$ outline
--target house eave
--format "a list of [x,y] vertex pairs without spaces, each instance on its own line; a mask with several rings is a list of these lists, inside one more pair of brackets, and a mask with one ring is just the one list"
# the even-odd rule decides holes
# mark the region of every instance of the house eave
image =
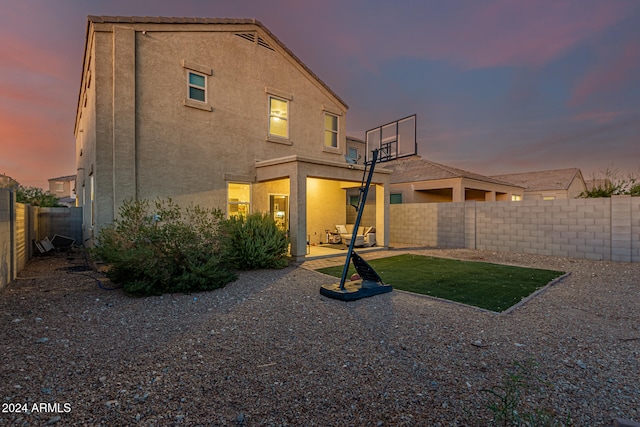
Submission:
[[[273,166],[282,165],[293,163],[304,163],[311,164],[334,167],[345,169],[364,171],[365,169],[364,165],[353,164],[349,164],[342,162],[334,162],[305,156],[295,155],[288,156],[272,159],[260,161],[256,161],[255,165],[256,169]],[[390,175],[393,171],[389,169],[379,168],[375,168],[376,173],[386,174]]]

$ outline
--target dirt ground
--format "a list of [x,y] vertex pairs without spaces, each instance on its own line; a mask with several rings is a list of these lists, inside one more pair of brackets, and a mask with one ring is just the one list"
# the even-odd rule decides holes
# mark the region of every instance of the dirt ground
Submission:
[[[0,425],[68,425],[371,426],[488,426],[496,413],[489,408],[510,386],[521,395],[516,411],[521,416],[556,421],[557,425],[610,426],[616,417],[640,421],[640,265],[466,250],[413,249],[413,253],[563,270],[570,276],[508,314],[496,314],[398,291],[349,303],[327,299],[319,294],[320,286],[335,279],[311,270],[313,263],[283,269],[241,272],[237,281],[213,292],[133,299],[88,266],[82,251],[62,252],[33,259],[15,282],[0,291],[0,398]],[[524,379],[513,387],[513,377]]]

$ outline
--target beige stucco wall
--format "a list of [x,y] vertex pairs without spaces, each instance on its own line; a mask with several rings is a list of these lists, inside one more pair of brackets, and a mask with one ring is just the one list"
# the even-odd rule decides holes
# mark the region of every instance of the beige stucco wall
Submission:
[[[323,151],[323,105],[341,112],[341,143],[344,144],[345,115],[331,98],[309,79],[302,75],[286,55],[266,49],[237,36],[232,32],[161,32],[151,31],[144,35],[136,33],[136,75],[145,77],[138,79],[136,90],[137,104],[137,175],[140,197],[185,195],[192,194],[200,199],[203,192],[225,189],[225,174],[255,176],[253,166],[256,160],[264,160],[296,154],[336,161],[341,155]],[[209,68],[213,71],[208,80],[208,101],[213,111],[205,111],[181,105],[186,93],[187,69],[179,64],[183,60]],[[290,139],[287,143],[267,142],[268,124],[268,93],[265,89],[289,97],[289,123]],[[208,202],[219,204],[225,200],[215,196]]]
[[344,207],[345,191],[341,186],[339,181],[324,180],[310,177],[307,181],[308,202],[307,203],[307,233],[311,244],[326,243],[325,230],[333,231],[336,224],[344,224],[346,221],[346,213]]
[[576,199],[587,189],[582,178],[576,177],[571,182],[568,189],[549,190],[525,191],[525,200],[543,200],[546,198],[551,198],[557,200]]
[[576,177],[571,183],[567,192],[568,199],[569,198],[576,198],[580,197],[581,194],[586,191],[586,186],[583,179]]
[[523,189],[516,187],[481,181],[464,178],[451,178],[444,179],[391,184],[391,193],[402,193],[403,203],[427,203],[460,202],[467,200],[484,201],[511,201],[512,195],[523,195]]

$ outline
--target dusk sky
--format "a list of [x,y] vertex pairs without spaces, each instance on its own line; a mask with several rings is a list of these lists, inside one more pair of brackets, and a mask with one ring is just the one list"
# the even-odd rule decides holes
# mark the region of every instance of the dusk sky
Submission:
[[161,0],[0,0],[0,170],[23,185],[48,188],[46,179],[75,174],[74,121],[81,74],[87,15],[161,16],[239,18],[257,18],[348,104],[347,134],[364,139],[365,130],[411,114],[417,114],[418,153],[427,159],[485,175],[577,167],[588,180],[607,168],[619,170],[621,174],[640,173],[640,0],[415,0],[233,1]]

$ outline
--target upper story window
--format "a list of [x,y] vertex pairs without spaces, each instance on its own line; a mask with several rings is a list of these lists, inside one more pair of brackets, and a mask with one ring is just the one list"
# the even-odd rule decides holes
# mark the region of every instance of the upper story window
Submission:
[[402,204],[402,194],[400,193],[394,193],[390,194],[390,204]]
[[209,95],[208,92],[209,77],[213,75],[213,71],[210,67],[182,59],[181,61],[181,65],[185,70],[187,86],[187,95],[182,101],[183,105],[194,108],[210,112],[214,109],[208,102]]
[[200,74],[189,70],[188,75],[188,99],[202,102],[206,102],[206,75]]
[[269,134],[284,138],[289,138],[289,129],[288,116],[289,102],[287,100],[272,96],[269,96]]
[[324,144],[326,147],[337,148],[338,146],[338,116],[325,112],[324,117]]

